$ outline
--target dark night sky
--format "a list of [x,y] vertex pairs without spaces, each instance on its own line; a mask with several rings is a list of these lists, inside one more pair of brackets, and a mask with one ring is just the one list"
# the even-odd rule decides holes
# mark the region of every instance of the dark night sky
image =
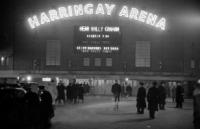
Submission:
[[[160,3],[158,4],[162,7],[158,7],[165,16],[173,22],[173,25],[171,25],[172,28],[176,27],[182,31],[183,28],[188,31],[192,31],[190,32],[196,34],[199,32],[199,36],[200,34],[200,0],[135,0],[137,3],[137,1],[144,2],[149,2]],[[17,22],[18,18],[15,10],[14,12],[13,9],[17,9],[19,7],[32,7],[37,1],[41,2],[42,1],[44,3],[48,1],[49,0],[5,0],[3,5],[2,2],[0,6],[1,10],[0,14],[1,16],[1,21],[2,25],[1,26],[0,37],[0,41],[1,45],[0,46],[0,50],[7,48],[10,46],[12,41],[10,40],[13,34],[12,27],[13,23]],[[63,0],[64,5],[68,0]],[[82,1],[84,0],[79,0]],[[93,1],[95,0],[90,0]],[[102,0],[105,1],[107,0]]]

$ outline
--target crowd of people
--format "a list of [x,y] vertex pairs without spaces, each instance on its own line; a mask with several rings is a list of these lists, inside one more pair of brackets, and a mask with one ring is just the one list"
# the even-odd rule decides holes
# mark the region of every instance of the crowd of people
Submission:
[[68,86],[65,87],[63,83],[62,82],[58,83],[57,88],[57,97],[55,101],[55,102],[59,104],[63,103],[64,104],[66,102],[70,103],[74,103],[75,104],[80,102],[80,100],[83,104],[84,100],[84,94],[89,93],[90,89],[89,85],[85,83],[76,83],[76,80],[74,79],[73,78],[72,82],[69,83]]
[[[155,81],[151,84],[153,85],[148,89],[148,92],[146,92],[146,88],[144,87],[144,83],[142,82],[139,83],[140,87],[138,88],[137,95],[137,100],[136,98],[137,103],[136,105],[138,114],[144,114],[144,110],[147,106],[148,107],[149,113],[149,117],[152,119],[156,118],[155,117],[155,112],[159,110],[165,110],[165,107],[167,95],[165,87],[165,82],[161,82],[159,83]],[[184,89],[181,85],[181,83],[178,83],[176,89],[175,87],[175,92],[176,108],[182,108],[182,104],[184,101],[184,97],[183,99],[184,93]],[[116,80],[115,82],[112,86],[111,92],[112,92],[114,96],[115,104],[114,109],[118,108],[118,104],[120,100],[120,96],[122,89],[120,85]],[[148,106],[146,103],[147,100]]]
[[1,118],[0,116],[1,126],[5,129],[17,128],[24,129],[42,129],[49,128],[51,124],[50,120],[54,117],[54,108],[52,104],[52,97],[50,93],[46,90],[44,86],[38,86],[38,93],[33,92],[28,84],[26,85],[19,85],[17,84],[15,85],[4,84],[0,86],[0,110]]
[[[16,127],[23,129],[43,129],[50,126],[50,120],[54,117],[54,113],[53,100],[51,93],[47,90],[46,91],[45,86],[38,85],[38,92],[33,92],[28,84],[22,85],[9,85],[5,84],[0,86],[0,110],[2,126],[6,128]],[[155,119],[155,113],[160,110],[165,110],[167,94],[166,87],[165,89],[166,83],[164,82],[159,82],[153,81],[151,86],[147,88],[145,82],[139,82],[139,87],[137,91],[136,102],[136,108],[138,114],[144,114],[145,109],[147,108],[149,112],[150,119]],[[56,103],[66,103],[66,102],[75,104],[80,102],[84,103],[84,94],[89,93],[90,89],[89,85],[85,83],[77,83],[75,79],[74,79],[66,86],[60,81],[56,87],[57,89],[57,96],[55,100]],[[200,129],[200,84],[197,84],[193,94],[194,104],[194,123],[195,129]],[[176,102],[176,108],[183,108],[184,96],[184,89],[181,83],[177,83],[177,86],[172,88],[172,102]],[[120,96],[123,96],[123,86],[120,85],[117,80],[112,86],[111,91],[113,93],[115,105],[113,110],[118,110],[119,108]],[[131,95],[131,88],[127,86],[127,94]]]

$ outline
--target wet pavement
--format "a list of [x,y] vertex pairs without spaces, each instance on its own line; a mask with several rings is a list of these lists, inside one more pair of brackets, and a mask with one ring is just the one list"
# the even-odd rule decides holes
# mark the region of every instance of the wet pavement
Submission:
[[52,125],[51,129],[193,129],[192,119],[193,120],[192,100],[185,100],[183,107],[183,109],[179,109],[175,108],[175,103],[171,103],[171,99],[167,99],[166,110],[159,110],[156,114],[156,119],[153,120],[149,119],[148,111],[146,109],[144,114],[140,115],[136,113],[136,104],[135,97],[123,98],[119,104],[119,110],[117,111],[113,110],[114,104],[113,100],[111,96],[87,96],[84,103],[74,104],[56,105],[55,116],[52,120]]

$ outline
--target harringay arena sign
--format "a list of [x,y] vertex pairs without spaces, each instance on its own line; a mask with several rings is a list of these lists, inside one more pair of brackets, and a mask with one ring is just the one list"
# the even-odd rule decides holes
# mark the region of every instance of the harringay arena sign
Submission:
[[150,12],[148,12],[144,10],[140,10],[137,8],[133,7],[129,7],[125,5],[123,5],[118,8],[117,7],[115,4],[107,3],[99,3],[95,4],[91,3],[87,3],[85,4],[78,4],[70,5],[59,7],[56,9],[52,9],[47,12],[42,12],[38,15],[32,15],[34,16],[28,18],[27,20],[30,27],[33,29],[45,24],[62,19],[68,19],[77,16],[82,16],[86,15],[91,16],[95,15],[98,16],[112,16],[114,12],[115,13],[120,17],[123,17],[133,21],[138,21],[152,26],[157,28],[161,30],[165,30],[166,28],[166,18],[164,17],[160,17],[157,15]]

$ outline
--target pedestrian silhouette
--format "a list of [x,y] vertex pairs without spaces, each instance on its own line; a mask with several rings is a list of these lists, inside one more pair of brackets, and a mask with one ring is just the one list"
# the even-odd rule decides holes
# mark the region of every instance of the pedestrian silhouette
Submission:
[[146,99],[145,101],[146,95],[146,89],[143,87],[144,83],[140,82],[139,85],[140,83],[140,88],[138,89],[137,96],[137,104],[136,105],[137,109],[137,113],[140,114],[144,114],[144,110],[146,107]]
[[157,82],[153,82],[153,84],[151,88],[149,88],[147,95],[148,107],[150,119],[154,119],[155,117],[155,112],[158,111],[158,91],[156,85],[157,87]]
[[111,92],[113,93],[115,105],[114,108],[114,110],[118,110],[119,106],[120,105],[118,105],[120,100],[121,86],[117,83],[117,79],[114,84],[112,86]]

